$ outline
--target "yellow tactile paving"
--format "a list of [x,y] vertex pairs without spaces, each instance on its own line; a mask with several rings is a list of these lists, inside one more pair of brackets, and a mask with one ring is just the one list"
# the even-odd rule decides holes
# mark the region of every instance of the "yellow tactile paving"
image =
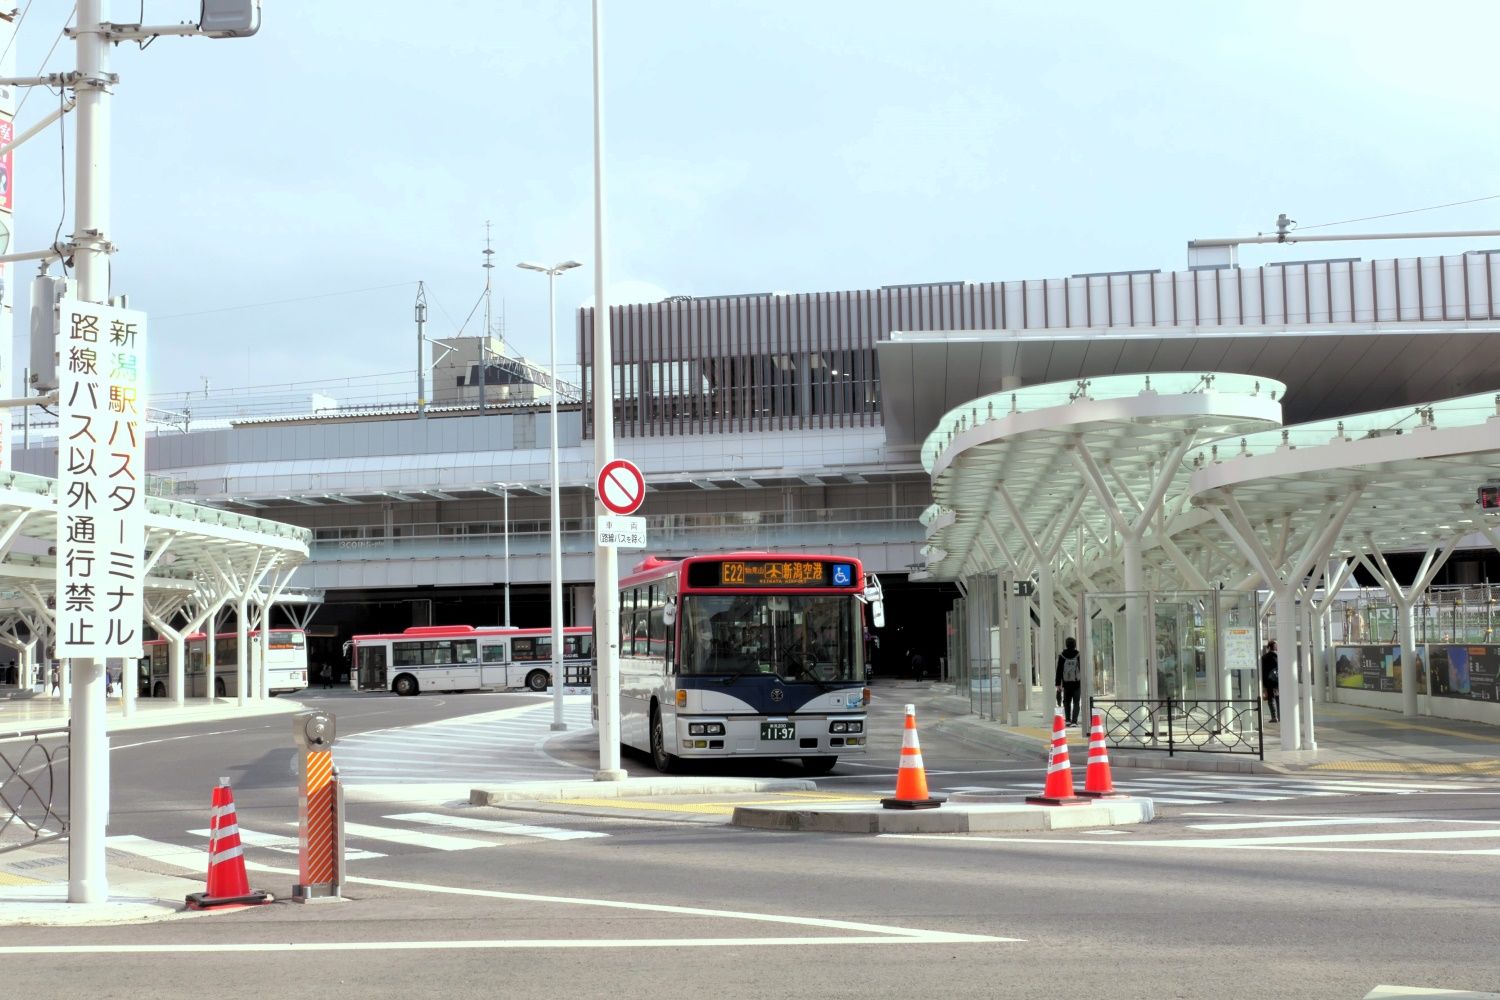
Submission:
[[647,799],[593,798],[568,799],[565,804],[631,811],[647,811],[715,815],[730,815],[736,806],[774,804],[778,802],[875,802],[880,796],[842,795],[835,793],[797,792],[793,793],[768,793],[760,798],[689,803],[656,801]]
[[25,886],[45,884],[43,880],[15,874],[0,869],[0,886]]
[[1335,770],[1378,773],[1461,776],[1488,776],[1500,777],[1500,759],[1484,759],[1447,764],[1406,761],[1371,761],[1351,760],[1326,762],[1310,765],[1310,770]]

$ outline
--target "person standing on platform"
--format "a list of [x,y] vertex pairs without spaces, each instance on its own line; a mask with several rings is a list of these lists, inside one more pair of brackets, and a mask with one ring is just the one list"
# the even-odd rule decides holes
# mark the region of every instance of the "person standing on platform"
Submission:
[[1270,721],[1279,722],[1279,670],[1276,640],[1270,640],[1267,644],[1260,661],[1261,678],[1270,716]]
[[1066,724],[1070,726],[1077,725],[1079,721],[1081,692],[1081,658],[1075,638],[1069,637],[1065,639],[1065,648],[1057,658],[1055,683],[1062,699]]

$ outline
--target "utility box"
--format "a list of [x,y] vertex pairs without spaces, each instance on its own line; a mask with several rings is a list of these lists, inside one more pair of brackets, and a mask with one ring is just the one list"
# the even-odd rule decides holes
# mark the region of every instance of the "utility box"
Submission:
[[58,388],[58,340],[60,329],[58,302],[72,293],[74,284],[72,280],[50,275],[39,275],[32,280],[30,306],[30,343],[29,388],[44,393]]
[[210,37],[217,38],[247,37],[256,33],[258,26],[255,22],[256,16],[256,0],[201,0],[199,30]]

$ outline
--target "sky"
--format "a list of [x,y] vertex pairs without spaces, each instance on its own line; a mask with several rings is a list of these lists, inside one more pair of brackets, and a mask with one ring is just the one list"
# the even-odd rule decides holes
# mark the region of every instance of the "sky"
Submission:
[[[1492,41],[1500,30],[1500,5],[1481,3],[1294,2],[1085,4],[849,0],[603,0],[607,300],[616,303],[689,295],[868,288],[891,283],[1055,277],[1093,271],[1184,267],[1187,239],[1270,232],[1280,211],[1308,226],[1500,195],[1500,131],[1493,127]],[[557,278],[559,366],[576,365],[575,308],[593,298],[591,8],[585,0],[433,0],[425,4],[379,0],[264,1],[262,30],[252,39],[165,38],[114,49],[111,150],[113,289],[149,314],[152,398],[166,408],[210,394],[318,391],[350,403],[415,394],[417,281],[426,283],[429,338],[482,332],[486,222],[493,249],[491,322],[521,354],[548,363],[547,278],[512,265],[577,259],[586,265]],[[72,126],[52,128],[16,151],[15,251],[41,248],[72,227]],[[65,0],[19,0],[18,73],[68,70],[77,58],[67,39],[43,62],[65,21]],[[1244,247],[1241,263],[1354,256],[1381,258],[1500,246],[1497,239]],[[1327,233],[1500,228],[1500,198],[1322,230]],[[145,0],[146,24],[196,20],[197,0]],[[15,387],[26,358],[28,265],[19,265]],[[56,94],[36,89],[16,117],[20,130],[56,106]],[[140,20],[142,4],[113,2],[106,15],[119,22]]]

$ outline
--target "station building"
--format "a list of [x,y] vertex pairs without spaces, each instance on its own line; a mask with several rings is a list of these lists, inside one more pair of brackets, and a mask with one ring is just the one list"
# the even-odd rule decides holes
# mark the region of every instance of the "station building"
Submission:
[[[1369,261],[1349,259],[1240,267],[1230,253],[1176,272],[1133,271],[1014,281],[928,283],[832,292],[684,297],[611,308],[616,451],[646,472],[650,555],[746,549],[838,552],[859,558],[885,584],[888,624],[878,637],[877,676],[923,669],[957,678],[1021,656],[1038,662],[1077,621],[1079,587],[1272,590],[1248,540],[1204,535],[1182,553],[1174,525],[1146,524],[1135,541],[1145,549],[1130,578],[1103,568],[1125,545],[1118,515],[1160,490],[1170,517],[1209,518],[1185,481],[1235,439],[1372,411],[1407,411],[1414,427],[1429,402],[1500,390],[1500,269],[1490,251],[1450,256]],[[577,315],[581,386],[556,384],[536,365],[499,361],[504,352],[454,341],[434,368],[429,404],[236,419],[228,427],[152,436],[147,465],[175,498],[307,529],[312,542],[291,584],[322,595],[311,656],[337,663],[349,635],[429,624],[547,623],[550,395],[558,400],[566,625],[592,621],[592,309]],[[991,458],[1012,449],[1007,434],[977,442],[1011,414],[1101,398],[1093,384],[1138,375],[1128,395],[1253,397],[1254,420],[1199,420],[1169,432],[1100,438],[1094,483],[1067,457],[1067,430],[1014,467]],[[1443,542],[1432,584],[1484,584],[1494,551],[1478,525]],[[1411,510],[1412,540],[1390,531],[1366,560],[1412,578],[1438,522]],[[1074,574],[1007,618],[1000,587]],[[46,444],[16,453],[18,469],[50,475],[56,451]],[[1151,425],[1149,406],[1123,423]],[[1008,619],[1017,645],[999,646]],[[1056,520],[1082,495],[1065,529]],[[1013,510],[994,491],[1008,483]],[[1357,560],[1346,581],[1369,573]]]

